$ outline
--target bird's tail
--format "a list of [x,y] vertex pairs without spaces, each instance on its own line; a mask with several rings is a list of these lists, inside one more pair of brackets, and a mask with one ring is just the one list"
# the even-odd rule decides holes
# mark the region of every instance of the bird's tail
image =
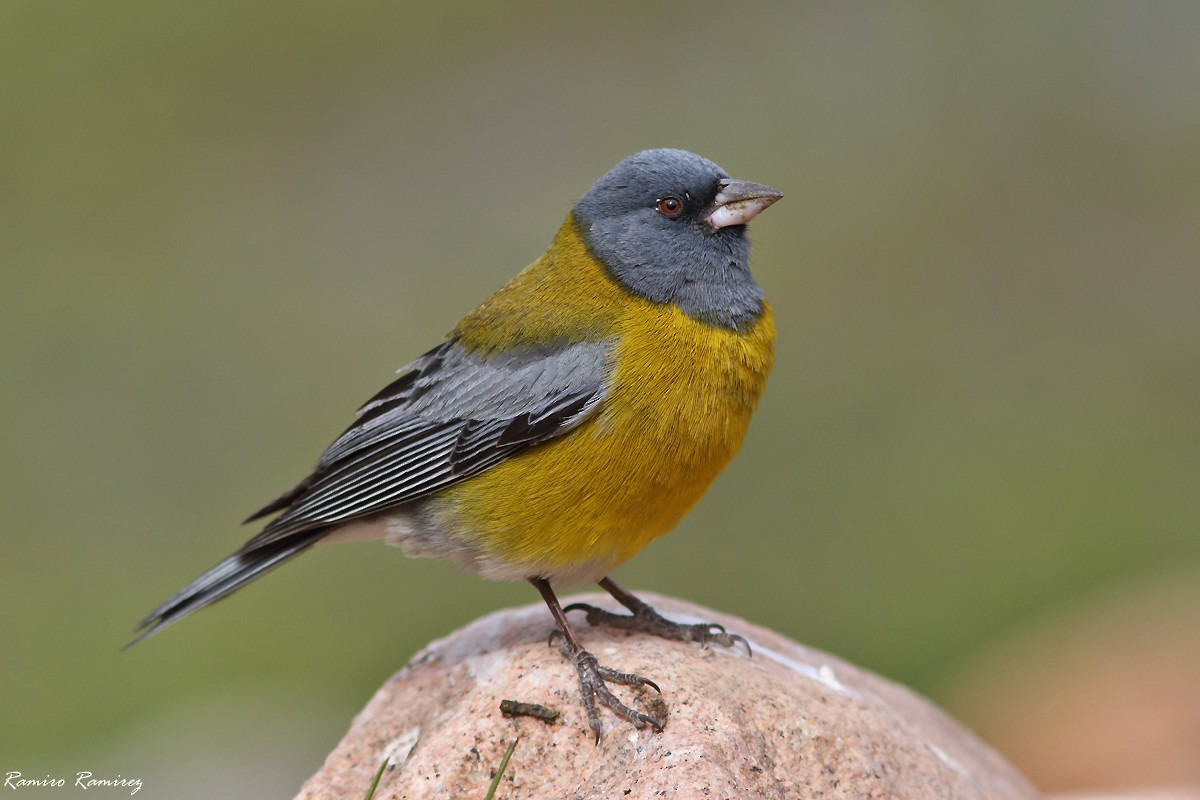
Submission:
[[218,564],[190,583],[156,609],[135,628],[136,637],[121,649],[127,649],[194,612],[209,605],[226,596],[247,583],[299,554],[314,544],[329,531],[323,527],[298,533],[252,548],[243,548]]

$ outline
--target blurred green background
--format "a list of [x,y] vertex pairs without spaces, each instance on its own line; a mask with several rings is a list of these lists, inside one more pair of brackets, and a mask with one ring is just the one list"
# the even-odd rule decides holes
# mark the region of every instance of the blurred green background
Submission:
[[496,608],[538,600],[529,586],[491,584],[373,543],[324,548],[130,652],[117,651],[143,614],[251,535],[237,521],[294,482],[396,368],[434,344],[478,301],[543,251],[572,202],[613,163],[646,146],[692,148],[738,176],[778,186],[788,197],[753,224],[755,270],[778,314],[777,367],[741,455],[679,529],[615,573],[619,581],[736,613],[938,696],[954,665],[1064,604],[1200,562],[1200,12],[1196,3],[817,4],[647,3],[55,3],[9,0],[0,6],[0,505],[5,513],[0,589],[0,768],[35,777],[87,771],[143,778],[143,797],[288,796],[314,771],[376,687],[427,641]]

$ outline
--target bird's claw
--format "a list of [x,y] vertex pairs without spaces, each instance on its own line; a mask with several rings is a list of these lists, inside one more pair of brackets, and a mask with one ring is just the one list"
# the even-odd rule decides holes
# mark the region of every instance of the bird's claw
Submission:
[[579,677],[583,704],[597,745],[601,739],[602,731],[597,703],[606,707],[619,717],[641,729],[649,725],[659,732],[663,731],[663,724],[653,717],[628,707],[608,689],[607,683],[611,683],[636,687],[649,687],[659,694],[663,693],[657,683],[641,675],[619,671],[599,664],[594,655],[585,650],[572,651],[568,640],[562,631],[556,628],[550,632],[547,644],[552,647],[557,640],[560,652],[574,663]]
[[732,647],[739,643],[745,647],[748,655],[753,655],[748,639],[740,635],[728,633],[722,625],[715,623],[684,624],[668,620],[647,604],[642,603],[629,614],[619,614],[585,603],[572,603],[564,608],[564,613],[576,610],[585,611],[588,625],[595,626],[604,625],[621,629],[641,632],[671,640],[689,642],[697,642],[704,646],[715,644],[724,647]]
[[653,717],[628,707],[608,689],[607,682],[638,687],[648,686],[661,693],[660,689],[653,681],[632,673],[625,673],[600,665],[593,654],[583,649],[572,653],[564,640],[559,649],[574,662],[579,676],[582,700],[597,745],[602,735],[598,704],[606,707],[619,717],[640,729],[649,725],[657,732],[663,731],[663,724]]

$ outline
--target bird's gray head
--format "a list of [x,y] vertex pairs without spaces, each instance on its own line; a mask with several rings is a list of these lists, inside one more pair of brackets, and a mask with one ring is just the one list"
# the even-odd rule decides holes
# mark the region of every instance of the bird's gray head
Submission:
[[782,195],[769,187],[733,179],[715,163],[689,152],[670,148],[641,151],[623,161],[598,180],[573,209],[585,242],[620,284],[633,293],[659,303],[673,303],[694,319],[732,329],[745,329],[759,317],[763,307],[763,294],[748,269],[749,243],[745,234],[746,223]]

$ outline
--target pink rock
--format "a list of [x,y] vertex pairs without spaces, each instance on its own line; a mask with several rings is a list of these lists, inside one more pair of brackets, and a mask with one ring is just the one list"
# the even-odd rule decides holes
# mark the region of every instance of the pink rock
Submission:
[[1158,787],[1165,797],[1200,799],[1200,570],[1184,567],[1115,586],[1036,619],[1007,639],[999,640],[964,666],[941,694],[959,716],[985,735],[1046,792],[1091,791],[1090,796],[1132,797],[1144,796],[1128,787]]
[[[754,650],[712,648],[588,626],[577,613],[576,633],[604,665],[648,676],[664,690],[661,698],[651,690],[615,689],[630,705],[667,720],[663,733],[636,729],[602,709],[606,732],[598,746],[587,726],[574,667],[546,641],[554,624],[541,604],[491,614],[428,646],[377,692],[322,767],[302,788],[299,799],[363,798],[384,758],[390,759],[374,797],[378,800],[397,798],[483,798],[510,742],[520,737],[497,791],[496,798],[707,798],[990,798],[1038,798],[1036,790],[997,754],[928,701],[901,686],[748,622],[667,597],[640,595],[659,610],[679,621],[717,622],[748,638]],[[541,704],[562,713],[554,725],[529,717],[506,718],[498,708],[505,699]],[[620,611],[605,595],[575,598]]]
[[1114,790],[1110,791],[1056,793],[1049,795],[1048,800],[1200,800],[1200,787],[1184,788],[1155,788]]

